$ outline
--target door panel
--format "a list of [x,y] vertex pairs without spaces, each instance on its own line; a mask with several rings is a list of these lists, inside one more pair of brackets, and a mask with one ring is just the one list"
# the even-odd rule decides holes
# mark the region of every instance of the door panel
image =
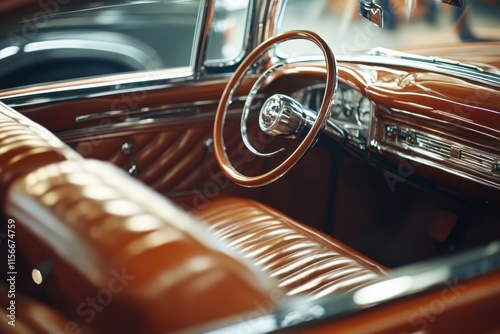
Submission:
[[[211,149],[211,143],[213,123],[209,120],[194,124],[168,125],[155,129],[148,128],[110,134],[103,138],[98,135],[66,139],[66,142],[84,157],[109,161],[129,172],[154,189],[171,197],[175,197],[204,188],[215,181],[222,188],[229,186],[229,182],[223,177],[217,165]],[[262,162],[253,159],[250,153],[243,149],[239,132],[239,119],[232,119],[227,122],[226,145],[231,159],[238,162],[238,166],[249,166],[244,170],[254,173],[258,172],[263,166]],[[67,135],[62,137],[63,141]]]
[[[50,130],[84,157],[109,161],[125,170],[130,172],[141,181],[178,202],[186,203],[187,207],[192,207],[223,193],[243,192],[241,188],[233,186],[222,174],[211,151],[211,142],[215,112],[227,78],[184,83],[158,89],[136,89],[109,95],[92,94],[87,88],[110,84],[100,80],[93,83],[88,79],[75,81],[73,86],[78,93],[71,97],[62,97],[59,102],[57,98],[45,103],[32,103],[55,88],[58,93],[65,91],[60,86],[52,88],[53,84],[13,91],[17,97],[7,99],[16,109]],[[231,159],[251,175],[263,170],[264,162],[253,157],[243,146],[240,134],[239,114],[242,109],[246,94],[254,79],[250,78],[242,83],[231,106],[225,128],[226,145]],[[248,128],[253,134],[257,128]]]

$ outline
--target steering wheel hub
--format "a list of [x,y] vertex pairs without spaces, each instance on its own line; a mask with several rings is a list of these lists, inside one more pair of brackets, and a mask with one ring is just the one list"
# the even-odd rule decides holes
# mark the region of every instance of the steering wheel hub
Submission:
[[291,138],[296,138],[301,133],[306,121],[305,109],[299,102],[285,95],[280,94],[276,94],[267,99],[261,109],[259,123],[260,129],[270,135],[279,136],[285,136]]
[[266,101],[263,106],[260,113],[259,123],[261,130],[267,132],[271,131],[277,122],[280,118],[281,111],[281,107],[279,99],[278,99],[273,96]]

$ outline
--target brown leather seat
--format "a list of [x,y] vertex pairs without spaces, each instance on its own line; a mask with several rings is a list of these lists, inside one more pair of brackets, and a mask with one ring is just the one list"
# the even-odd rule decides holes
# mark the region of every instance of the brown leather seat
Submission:
[[50,267],[42,271],[43,279],[41,288],[44,292],[47,304],[77,322],[88,325],[93,331],[101,333],[162,333],[253,310],[254,304],[267,300],[274,285],[268,277],[233,252],[210,233],[206,226],[112,164],[93,160],[85,160],[78,163],[67,161],[46,166],[18,178],[12,185],[7,195],[6,207],[7,214],[16,221],[16,258],[23,257],[31,268]]
[[354,289],[385,276],[385,271],[382,266],[364,256],[342,243],[322,233],[297,222],[270,207],[254,201],[238,198],[224,198],[213,201],[201,209],[193,211],[200,219],[210,224],[212,230],[219,239],[227,241],[231,247],[244,257],[261,266],[262,270],[270,276],[278,280],[278,286],[284,290],[287,295],[307,294],[318,297],[333,293],[344,292]]
[[[383,275],[383,270],[377,265],[338,242],[308,228],[261,204],[248,200],[231,198],[214,201],[196,214],[212,224],[211,228],[180,209],[115,166],[101,161],[85,160],[77,163],[68,161],[48,165],[18,178],[12,185],[7,195],[6,207],[8,215],[16,221],[17,250],[31,268],[51,267],[43,273],[42,286],[49,306],[99,332],[140,332],[157,333],[190,327],[212,320],[254,310],[259,305],[284,302],[286,294],[291,295],[308,293],[316,296],[353,289],[363,285]],[[252,261],[244,260],[234,249]],[[252,262],[261,266],[260,271]]]
[[17,177],[37,168],[53,162],[68,160],[80,160],[81,158],[77,153],[68,147],[54,135],[36,123],[27,118],[0,102],[0,200],[3,200],[3,195],[11,182]]

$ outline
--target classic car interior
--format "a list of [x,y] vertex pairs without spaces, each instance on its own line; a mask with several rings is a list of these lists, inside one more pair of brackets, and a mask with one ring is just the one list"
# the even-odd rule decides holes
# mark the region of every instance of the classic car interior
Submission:
[[[77,2],[28,0],[0,5],[1,14],[10,13],[1,34],[18,39],[1,39],[0,104],[0,174],[2,271],[0,289],[1,333],[262,333],[266,332],[451,333],[495,333],[500,331],[500,113],[500,42],[490,38],[423,48],[388,49],[382,46],[346,55],[335,53],[321,34],[304,28],[287,29],[286,10],[302,10],[300,1],[249,1],[241,7],[226,1],[151,1],[147,12],[157,14],[162,5],[180,6],[169,15],[194,35],[190,57],[185,45],[178,51],[171,67],[163,68],[170,58],[141,46],[140,35],[128,40],[123,26],[96,39],[107,48],[87,49],[89,59],[106,53],[103,60],[122,61],[133,54],[109,51],[125,42],[147,53],[126,70],[107,68],[102,72],[72,70],[71,56],[93,40],[85,29],[111,22],[101,19],[84,26],[78,18],[129,18],[137,24],[139,1],[111,0],[101,16],[92,11],[103,4],[90,0]],[[358,0],[355,8],[370,27],[389,25],[388,9],[376,1]],[[230,18],[233,12],[241,20],[241,53],[219,45],[237,34]],[[32,57],[29,48],[51,40],[50,49],[39,49],[43,57]],[[286,52],[315,49],[315,54],[300,57]],[[71,27],[74,19],[79,24],[62,37],[54,29]],[[40,34],[22,34],[32,22]],[[464,1],[445,1],[456,7],[467,6]],[[41,7],[48,18],[36,21]],[[161,16],[155,16],[152,26],[157,27]],[[35,58],[42,62],[26,65]]]

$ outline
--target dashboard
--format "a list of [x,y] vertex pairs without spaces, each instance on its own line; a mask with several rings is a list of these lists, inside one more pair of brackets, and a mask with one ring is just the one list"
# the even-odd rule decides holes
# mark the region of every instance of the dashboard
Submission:
[[[329,123],[334,123],[342,128],[348,136],[348,142],[363,150],[367,148],[370,136],[370,132],[373,115],[374,104],[365,96],[355,89],[344,84],[340,84],[334,97],[334,104],[330,118]],[[298,90],[293,93],[292,97],[306,107],[314,111],[319,110],[324,94],[325,85],[321,84],[310,86]]]
[[[344,148],[357,156],[370,157],[378,164],[385,160],[383,168],[393,165],[397,179],[406,180],[409,175],[414,176],[419,175],[453,192],[465,192],[489,199],[500,200],[500,140],[498,122],[497,92],[487,86],[480,86],[447,76],[421,72],[414,74],[409,72],[385,68],[372,77],[362,66],[353,65],[344,72],[349,79],[340,81],[336,92],[331,115],[325,130],[327,135],[330,124],[342,129],[346,137]],[[325,85],[317,83],[297,89],[290,95],[306,107],[314,111],[319,110],[324,94]],[[463,99],[465,89],[471,89],[485,98],[475,104],[467,103],[463,109],[457,110],[457,102]],[[402,165],[411,166],[411,173],[401,173]],[[382,75],[390,76],[390,80],[380,80]]]

